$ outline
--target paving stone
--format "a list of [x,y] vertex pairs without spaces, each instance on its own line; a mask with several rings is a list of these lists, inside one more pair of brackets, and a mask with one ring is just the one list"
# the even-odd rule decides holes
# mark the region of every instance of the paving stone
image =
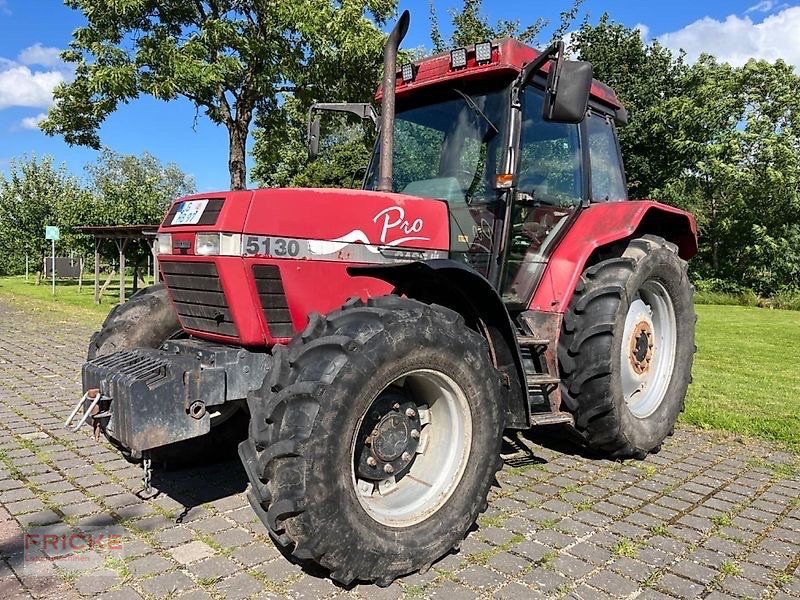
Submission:
[[504,573],[511,575],[519,574],[531,564],[531,561],[507,552],[501,552],[490,559],[488,566]]
[[116,586],[120,581],[118,574],[113,571],[106,569],[95,570],[81,576],[76,580],[75,585],[79,593],[86,596],[95,596],[104,592]]
[[262,589],[262,583],[252,576],[246,573],[239,573],[214,585],[214,589],[221,594],[227,599],[232,600],[236,600],[249,597]]
[[615,572],[608,569],[603,569],[588,579],[587,584],[595,588],[617,597],[622,596],[628,596],[639,589],[638,584],[634,583]]
[[158,598],[162,598],[193,587],[194,585],[190,578],[180,571],[170,571],[148,579],[142,580],[139,585],[147,593]]
[[131,587],[125,587],[107,592],[99,596],[99,600],[141,600],[142,596]]
[[505,578],[492,570],[481,565],[471,565],[466,568],[457,574],[457,578],[471,587],[482,591],[494,588],[504,582]]
[[185,565],[213,556],[215,553],[214,549],[204,542],[196,540],[186,544],[172,548],[167,552],[179,563]]
[[717,576],[718,571],[688,560],[682,560],[670,566],[670,571],[682,577],[707,585],[711,583]]
[[703,585],[697,583],[670,573],[666,573],[658,582],[657,587],[664,592],[681,599],[692,600],[699,597],[704,589]]
[[[520,583],[512,581],[498,590],[493,595],[493,597],[499,600],[528,600],[534,596],[534,593],[532,589]],[[442,598],[450,598],[450,596],[442,596]]]
[[151,554],[128,562],[128,566],[134,575],[141,577],[162,573],[171,569],[174,565],[170,561],[155,554]]
[[154,537],[163,548],[173,548],[194,539],[195,535],[192,531],[182,527],[172,527],[172,528],[162,531],[154,533]]
[[575,580],[580,579],[595,569],[595,565],[584,560],[567,555],[561,554],[553,561],[552,566],[557,572],[562,574],[571,579]]
[[546,567],[537,567],[523,576],[523,581],[535,590],[534,598],[538,594],[543,596],[555,592],[563,586],[570,582],[567,578]]
[[726,576],[720,584],[723,591],[737,597],[744,597],[757,598],[762,592],[764,587],[738,576]]
[[272,543],[258,543],[243,547],[238,549],[233,552],[233,557],[244,565],[248,567],[263,563],[273,559],[282,558],[282,556]]
[[579,558],[581,558],[593,564],[598,565],[602,564],[608,561],[611,556],[611,553],[605,549],[589,542],[582,542],[573,546],[569,549],[569,553]]

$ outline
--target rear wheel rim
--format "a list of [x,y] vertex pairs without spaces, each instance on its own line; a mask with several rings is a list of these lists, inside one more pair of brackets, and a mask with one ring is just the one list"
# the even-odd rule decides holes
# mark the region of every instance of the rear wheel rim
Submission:
[[631,413],[638,418],[647,418],[661,406],[672,378],[677,347],[677,330],[675,312],[672,300],[664,285],[654,279],[643,283],[629,306],[626,317],[621,350],[621,376],[624,399]]
[[360,419],[350,452],[351,478],[358,501],[370,517],[379,523],[392,527],[407,527],[420,523],[434,514],[449,500],[463,476],[471,449],[472,433],[472,416],[465,392],[451,377],[439,371],[418,368],[395,379],[376,396]]

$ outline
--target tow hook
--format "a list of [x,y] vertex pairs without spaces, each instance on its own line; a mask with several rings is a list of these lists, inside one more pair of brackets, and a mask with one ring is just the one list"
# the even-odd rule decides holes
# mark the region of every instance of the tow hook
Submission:
[[[94,417],[98,416],[99,410],[98,405],[101,400],[105,399],[110,400],[110,398],[103,396],[99,389],[89,389],[83,396],[76,405],[64,424],[64,428],[72,432],[76,432],[85,424],[89,417]],[[85,405],[88,400],[90,405],[85,410],[80,419],[74,425],[73,423],[78,413]]]

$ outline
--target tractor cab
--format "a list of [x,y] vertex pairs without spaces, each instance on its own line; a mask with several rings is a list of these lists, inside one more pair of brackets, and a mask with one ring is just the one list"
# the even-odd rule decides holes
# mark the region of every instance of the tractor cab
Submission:
[[[611,89],[591,79],[591,67],[585,63],[564,61],[562,44],[556,44],[541,53],[510,38],[476,44],[402,66],[397,70],[394,99],[392,174],[390,191],[416,197],[441,200],[447,203],[450,224],[450,258],[467,265],[491,281],[508,305],[524,307],[531,298],[547,261],[547,255],[577,210],[597,202],[627,200],[624,170],[614,125],[626,123],[627,113]],[[362,187],[367,190],[379,190],[382,145],[379,138]],[[374,114],[363,105],[325,104],[311,110],[349,110],[361,115]],[[311,119],[310,140],[319,140],[319,122]],[[566,83],[559,93],[559,78]],[[384,98],[382,90],[376,96],[377,101]]]

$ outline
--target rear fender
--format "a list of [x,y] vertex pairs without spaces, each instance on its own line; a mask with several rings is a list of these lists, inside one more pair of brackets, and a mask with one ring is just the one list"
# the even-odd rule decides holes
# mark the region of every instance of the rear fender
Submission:
[[352,266],[347,269],[351,275],[377,278],[394,286],[394,292],[425,302],[445,306],[461,314],[468,325],[481,333],[488,341],[493,361],[505,376],[508,387],[507,428],[528,428],[528,403],[526,386],[521,385],[525,378],[514,326],[506,308],[497,292],[485,278],[469,266],[447,259],[407,263],[400,265]]
[[564,313],[568,308],[580,276],[594,255],[620,242],[646,234],[658,235],[676,244],[682,259],[687,260],[696,255],[698,246],[696,223],[692,215],[680,209],[651,200],[612,202],[594,204],[581,211],[552,254],[528,308],[534,310]]

